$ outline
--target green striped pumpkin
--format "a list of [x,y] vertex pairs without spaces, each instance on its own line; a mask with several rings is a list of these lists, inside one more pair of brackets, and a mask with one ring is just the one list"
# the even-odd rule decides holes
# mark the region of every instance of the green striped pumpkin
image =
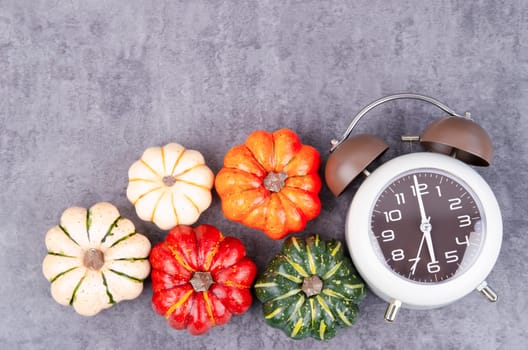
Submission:
[[319,235],[312,235],[304,239],[293,237],[286,240],[283,245],[280,253],[273,258],[262,275],[254,285],[256,296],[263,304],[264,319],[270,326],[281,329],[290,337],[296,339],[304,338],[309,336],[321,340],[326,340],[335,336],[338,329],[353,325],[358,316],[358,305],[366,294],[365,286],[349,259],[344,254],[342,243],[335,240],[324,241],[320,239]]
[[50,229],[46,235],[45,242],[48,251],[42,265],[43,274],[51,284],[51,295],[60,304],[73,306],[74,310],[83,316],[92,316],[122,300],[134,299],[143,291],[143,282],[150,272],[148,257],[151,246],[148,239],[135,231],[134,224],[129,220],[120,216],[118,209],[110,203],[100,202],[88,209],[77,207],[68,208],[61,216],[60,224]]

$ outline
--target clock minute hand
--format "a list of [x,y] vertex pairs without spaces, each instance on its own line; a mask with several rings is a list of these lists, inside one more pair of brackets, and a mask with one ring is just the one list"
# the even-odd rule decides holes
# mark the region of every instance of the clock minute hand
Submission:
[[421,192],[419,186],[418,180],[416,175],[413,175],[414,185],[419,206],[421,218],[420,230],[425,238],[429,253],[431,262],[437,262],[435,257],[433,245],[431,235],[431,231],[432,227],[430,223],[430,218],[426,215]]

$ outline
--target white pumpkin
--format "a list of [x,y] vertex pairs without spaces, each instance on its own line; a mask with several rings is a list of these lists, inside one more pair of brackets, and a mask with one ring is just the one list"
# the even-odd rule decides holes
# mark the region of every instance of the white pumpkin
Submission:
[[43,262],[42,271],[51,284],[51,295],[61,305],[71,305],[81,315],[92,316],[122,300],[134,299],[140,295],[143,289],[143,280],[151,273],[148,257],[151,247],[149,240],[144,236],[135,232],[134,224],[130,220],[121,217],[117,208],[110,203],[102,202],[96,204],[89,209],[77,207],[69,208],[63,212],[59,225],[52,228],[47,232],[45,241],[48,252]]
[[161,147],[154,147],[146,149],[141,158],[131,165],[128,173],[129,179],[127,190],[127,197],[134,204],[137,214],[142,220],[154,222],[161,229],[168,230],[177,225],[191,225],[197,221],[201,213],[210,206],[212,199],[211,190],[214,180],[214,174],[206,164],[201,153],[194,150],[189,150],[176,143],[171,143]]

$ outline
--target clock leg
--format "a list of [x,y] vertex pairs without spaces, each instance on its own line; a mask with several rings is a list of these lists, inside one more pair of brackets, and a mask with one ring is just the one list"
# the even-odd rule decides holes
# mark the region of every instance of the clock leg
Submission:
[[390,322],[394,322],[396,318],[398,312],[402,304],[400,300],[393,300],[387,307],[384,317],[386,321]]
[[476,289],[480,292],[491,302],[495,302],[498,300],[498,296],[492,288],[488,285],[486,281],[485,281],[481,283]]

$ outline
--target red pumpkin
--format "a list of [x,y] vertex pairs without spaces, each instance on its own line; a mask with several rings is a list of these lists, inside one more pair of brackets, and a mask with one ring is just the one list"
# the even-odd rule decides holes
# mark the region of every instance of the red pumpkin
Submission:
[[308,221],[319,215],[322,206],[318,195],[321,188],[321,182],[318,172],[321,157],[315,148],[302,144],[296,133],[288,129],[282,129],[272,133],[264,131],[256,131],[249,135],[244,144],[233,147],[225,155],[224,166],[217,175],[215,182],[215,188],[221,199],[223,213],[229,219],[263,231],[272,239],[281,239],[289,233],[303,230]]
[[192,335],[199,335],[208,332],[212,327],[227,323],[233,314],[242,314],[248,310],[252,302],[250,288],[256,276],[257,269],[255,263],[247,257],[243,243],[235,237],[224,237],[218,229],[209,225],[200,225],[194,229],[188,226],[180,225],[171,230],[164,241],[155,245],[150,254],[152,287],[154,292],[152,302],[154,310],[167,318],[168,324],[177,329],[187,329]]

